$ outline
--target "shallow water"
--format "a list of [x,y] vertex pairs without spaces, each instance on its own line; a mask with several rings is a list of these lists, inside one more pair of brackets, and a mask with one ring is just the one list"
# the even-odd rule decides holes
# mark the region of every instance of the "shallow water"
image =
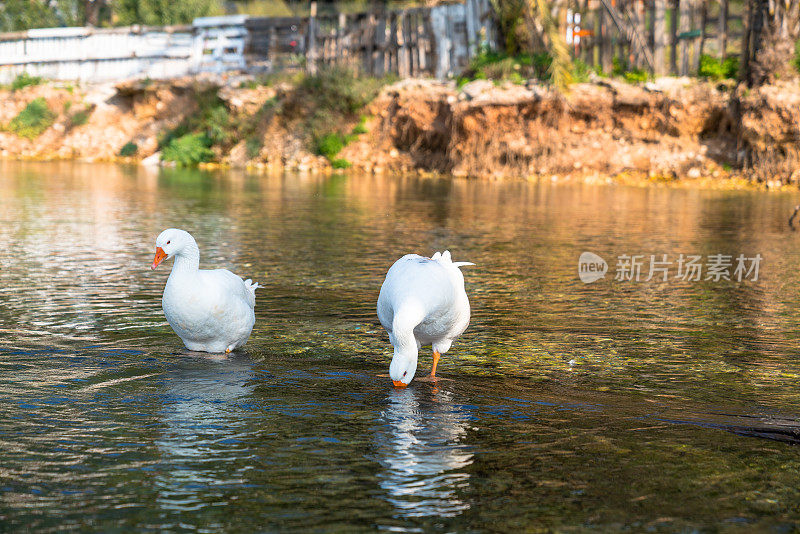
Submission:
[[[798,307],[800,236],[785,226],[795,195],[397,177],[265,177],[82,164],[4,163],[0,172],[0,530],[201,531],[590,531],[789,530],[800,527],[800,457],[793,443],[800,440],[800,311]],[[443,381],[394,390],[386,377],[391,350],[373,308],[385,269],[404,252],[427,254],[446,248],[477,265],[463,269],[473,309],[472,325],[439,364]],[[203,266],[226,267],[259,281],[256,328],[245,350],[223,359],[188,353],[163,319],[159,300],[170,266],[150,272],[155,236],[169,225],[189,229],[199,241]],[[681,254],[763,255],[758,281],[614,281],[616,258],[623,254],[668,254],[673,261]],[[579,281],[576,262],[584,250],[599,254],[610,264],[607,277],[590,285]],[[424,350],[418,375],[430,368],[430,353]]]

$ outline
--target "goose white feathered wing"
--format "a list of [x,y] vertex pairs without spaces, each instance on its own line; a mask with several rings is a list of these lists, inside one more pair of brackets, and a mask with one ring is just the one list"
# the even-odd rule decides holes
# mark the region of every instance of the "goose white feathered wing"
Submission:
[[431,344],[434,352],[442,354],[448,351],[454,339],[463,333],[469,324],[470,307],[459,266],[473,264],[469,262],[452,262],[449,250],[427,258],[414,254],[406,255],[395,262],[389,270],[380,292],[377,305],[378,318],[387,331],[395,351],[390,375],[399,374],[403,380],[392,377],[393,381],[409,383],[416,369],[418,350],[423,345]]
[[188,349],[216,353],[231,351],[245,344],[249,337],[255,322],[255,289],[259,286],[250,280],[245,281],[240,277],[225,269],[198,270],[194,273],[172,272],[165,288],[162,304],[167,320]]

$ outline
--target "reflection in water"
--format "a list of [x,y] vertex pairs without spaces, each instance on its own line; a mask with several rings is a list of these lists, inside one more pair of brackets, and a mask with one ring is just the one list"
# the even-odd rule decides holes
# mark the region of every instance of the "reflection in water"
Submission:
[[413,387],[390,392],[389,403],[381,418],[385,424],[379,428],[377,439],[379,447],[379,461],[386,470],[379,474],[380,485],[388,494],[387,500],[396,507],[401,517],[412,517],[435,516],[448,517],[457,516],[470,506],[459,497],[459,490],[468,488],[469,474],[463,469],[472,463],[473,455],[463,443],[470,418],[469,413],[452,402],[452,394],[435,388],[428,399],[422,400],[427,393],[417,392]]
[[246,355],[239,354],[229,358],[219,358],[219,372],[214,373],[214,367],[198,366],[198,358],[209,359],[203,356],[188,358],[181,367],[166,376],[166,404],[163,410],[163,421],[167,428],[155,443],[162,455],[162,463],[168,467],[156,477],[157,501],[162,510],[194,510],[206,506],[211,495],[233,485],[239,485],[245,482],[242,472],[247,468],[235,469],[233,464],[248,452],[239,438],[245,434],[248,418],[244,407],[255,386],[252,380],[254,376],[251,363]]

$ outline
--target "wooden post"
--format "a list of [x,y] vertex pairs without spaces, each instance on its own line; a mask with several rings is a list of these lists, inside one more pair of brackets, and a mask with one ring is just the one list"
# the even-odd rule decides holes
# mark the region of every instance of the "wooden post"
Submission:
[[428,57],[429,45],[428,34],[426,32],[429,22],[429,10],[418,11],[417,18],[415,25],[415,35],[417,54],[417,65],[418,67],[417,76],[421,76],[428,68],[430,64],[430,58]]
[[412,34],[411,26],[412,22],[412,16],[409,12],[404,11],[400,20],[400,24],[402,29],[402,46],[400,50],[398,61],[401,72],[405,72],[405,77],[410,77],[414,76],[413,59],[414,54],[413,54],[411,46]]
[[653,34],[654,46],[654,72],[656,76],[662,76],[666,73],[665,54],[665,45],[666,29],[665,25],[666,5],[666,0],[654,0]]
[[[644,43],[643,46],[648,47],[646,36],[647,35],[645,14],[646,15],[644,0],[635,0],[634,4],[636,15],[636,30],[639,35],[639,42]],[[637,67],[641,68],[646,66],[645,51],[640,49],[637,46],[637,51],[636,55],[637,59]]]
[[418,27],[419,17],[418,13],[415,11],[409,14],[404,26],[407,30],[408,41],[407,45],[409,57],[409,64],[410,76],[415,77],[419,76],[419,40]]
[[456,64],[455,59],[455,52],[456,48],[455,43],[455,28],[454,19],[450,16],[451,12],[452,4],[443,6],[444,7],[446,31],[447,37],[448,48],[447,52],[448,56],[447,64],[448,66],[444,77],[449,77],[455,69]]
[[594,36],[587,35],[585,30],[594,29],[595,23],[595,11],[591,10],[591,4],[590,0],[584,0],[581,23],[581,29],[584,30],[584,34],[580,38],[580,43],[583,59],[585,64],[590,66],[595,64],[595,58],[594,49],[596,41]]
[[750,61],[752,36],[753,0],[745,1],[745,9],[742,16],[742,20],[744,25],[744,33],[741,40],[740,65],[738,78],[740,82],[744,82],[751,86],[751,70]]
[[679,75],[686,76],[689,74],[689,52],[688,39],[684,36],[690,31],[690,18],[691,0],[679,0],[679,47],[678,45],[680,59],[679,68]]
[[602,47],[603,49],[602,19],[602,14],[603,6],[599,3],[595,3],[595,7],[593,21],[594,22],[593,27],[594,34],[593,39],[593,50],[594,64],[603,68]]
[[399,35],[402,30],[402,15],[393,11],[390,16],[388,49],[387,58],[387,72],[391,73],[395,73],[402,77],[407,75],[401,74],[400,41]]
[[447,33],[445,25],[446,23],[440,13],[446,6],[440,5],[432,8],[428,11],[429,17],[429,27],[425,30],[431,45],[431,62],[433,69],[433,74],[436,79],[443,79],[446,77],[448,68],[449,52],[447,44]]
[[598,34],[600,41],[600,63],[603,70],[607,74],[611,72],[613,66],[612,61],[613,51],[613,47],[611,39],[611,34],[610,25],[608,21],[609,16],[606,12],[605,6],[601,4],[599,8],[598,17],[598,25],[599,29]]
[[696,76],[699,72],[701,58],[703,54],[706,38],[706,34],[705,30],[708,20],[707,0],[700,0],[700,35],[698,38],[698,46],[694,60],[693,73]]
[[480,25],[478,18],[478,9],[476,0],[466,0],[465,5],[466,38],[467,43],[467,60],[469,60],[476,54],[477,50],[476,38],[478,34],[478,29]]
[[370,74],[374,74],[374,64],[373,60],[376,19],[374,15],[370,14],[363,22],[363,29],[362,33],[363,45],[363,58],[364,72]]
[[374,30],[373,33],[374,37],[373,42],[374,43],[372,56],[373,62],[373,67],[372,72],[374,76],[379,77],[385,75],[385,62],[386,40],[386,19],[381,15],[373,25]]
[[310,14],[308,24],[306,50],[306,70],[308,74],[312,75],[316,74],[317,69],[316,62],[316,26],[317,2],[312,0],[310,7]]
[[718,55],[720,60],[724,60],[727,52],[728,14],[728,0],[719,0],[720,6],[718,24],[718,42],[719,50]]
[[675,76],[678,72],[678,12],[680,0],[672,0],[672,9],[670,19],[671,22],[670,27],[670,73]]
[[335,60],[344,64],[347,64],[348,59],[346,55],[344,43],[346,23],[346,15],[343,13],[339,13],[338,16],[336,35],[335,56]]
[[271,70],[275,70],[275,63],[277,59],[277,34],[276,29],[274,25],[270,25],[268,29],[268,47],[267,52]]

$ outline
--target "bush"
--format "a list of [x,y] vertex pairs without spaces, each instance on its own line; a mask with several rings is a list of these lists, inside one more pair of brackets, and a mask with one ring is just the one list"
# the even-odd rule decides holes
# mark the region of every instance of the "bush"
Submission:
[[45,99],[40,97],[30,102],[13,120],[8,123],[7,129],[12,132],[21,137],[32,139],[37,137],[53,124],[56,118],[56,114],[47,105]]
[[262,147],[262,141],[260,137],[256,136],[251,136],[246,139],[245,144],[246,152],[249,159],[252,159],[258,156]]
[[703,54],[700,59],[700,63],[699,67],[698,76],[712,80],[717,81],[725,79],[734,79],[738,78],[739,60],[737,56],[728,56],[723,61],[707,54]]
[[345,169],[350,167],[353,165],[347,160],[342,158],[338,158],[331,161],[331,166],[335,169]]
[[471,60],[469,67],[462,76],[458,78],[457,83],[460,87],[471,81],[476,80],[510,81],[517,84],[523,84],[528,77],[537,76],[537,69],[534,58],[526,54],[512,56],[484,48]]
[[339,67],[329,67],[320,69],[316,75],[304,77],[300,84],[309,101],[307,105],[311,108],[343,114],[354,114],[371,102],[377,95],[382,87],[388,82],[390,78],[382,79],[356,76],[352,71]]
[[29,86],[34,86],[38,85],[42,83],[42,77],[32,76],[24,72],[23,72],[14,79],[11,84],[11,89],[15,91],[22,89]]
[[618,57],[614,57],[612,61],[613,66],[612,71],[612,75],[622,77],[627,83],[642,83],[647,81],[650,76],[648,72],[642,69],[629,67],[626,62],[621,61]]
[[205,109],[199,127],[204,131],[213,144],[228,144],[234,137],[233,125],[231,123],[230,116],[226,107],[221,102],[209,108]]
[[798,40],[795,44],[795,55],[793,59],[793,65],[798,72],[800,72],[800,40]]
[[70,128],[81,126],[87,123],[92,112],[92,108],[87,108],[77,112],[70,116],[69,123]]
[[186,24],[199,17],[225,14],[222,0],[185,0],[181,1],[147,0],[117,0],[109,3],[118,24],[123,25],[143,24],[156,26],[165,25]]
[[592,70],[585,62],[578,58],[573,61],[573,66],[572,71],[573,75],[573,79],[575,82],[582,83],[588,82],[590,79],[590,74]]
[[211,142],[209,138],[204,134],[187,134],[172,139],[162,152],[161,160],[174,162],[179,166],[193,166],[199,163],[211,161],[215,154],[210,150]]
[[336,132],[332,132],[323,135],[315,139],[315,149],[318,154],[323,156],[332,161],[337,154],[347,145],[347,139],[343,136]]
[[366,126],[367,116],[361,116],[359,123],[355,126],[351,132],[352,135],[356,136],[368,133]]
[[138,145],[133,142],[128,142],[119,150],[119,156],[124,157],[131,157],[136,155],[138,151]]

